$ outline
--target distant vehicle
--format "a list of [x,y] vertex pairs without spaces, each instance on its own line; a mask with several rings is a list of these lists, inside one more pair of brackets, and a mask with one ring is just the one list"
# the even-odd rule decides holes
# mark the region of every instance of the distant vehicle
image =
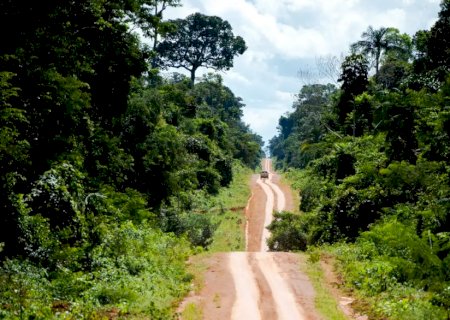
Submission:
[[260,176],[261,179],[268,178],[269,178],[269,172],[267,171],[261,171]]

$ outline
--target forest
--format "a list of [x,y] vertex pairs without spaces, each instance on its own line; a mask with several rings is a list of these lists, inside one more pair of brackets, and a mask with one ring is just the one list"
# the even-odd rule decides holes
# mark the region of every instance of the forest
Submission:
[[450,1],[443,0],[436,22],[429,30],[419,30],[412,37],[394,28],[374,28],[369,26],[362,34],[360,40],[352,44],[339,69],[338,84],[310,83],[300,89],[292,106],[293,110],[279,118],[278,134],[269,143],[270,154],[276,159],[277,168],[286,172],[301,197],[301,215],[285,212],[278,213],[270,228],[273,234],[270,243],[271,250],[308,250],[316,260],[320,254],[333,255],[340,266],[345,285],[364,301],[360,306],[373,319],[450,319],[450,37]]
[[[23,1],[0,1],[0,22],[2,31],[0,54],[0,319],[108,319],[117,317],[167,319],[174,317],[174,306],[189,291],[192,277],[186,269],[186,259],[194,253],[208,248],[217,225],[195,208],[199,201],[213,196],[231,184],[235,173],[242,167],[254,168],[260,164],[263,142],[242,120],[244,102],[225,86],[220,75],[211,73],[198,78],[195,73],[200,66],[219,71],[231,69],[234,58],[247,50],[244,39],[233,34],[230,24],[218,17],[196,13],[183,19],[164,20],[165,9],[182,5],[179,0],[143,0]],[[185,68],[191,75],[164,72],[171,68]]]
[[[213,198],[228,188],[242,169],[256,170],[263,155],[263,139],[242,121],[245,102],[228,88],[218,72],[197,76],[199,67],[221,72],[232,68],[234,58],[246,53],[246,40],[234,34],[231,25],[220,17],[194,13],[183,19],[164,19],[168,9],[182,5],[181,0],[134,0],[30,1],[0,1],[0,26],[3,31],[0,55],[0,319],[175,319],[175,307],[191,288],[193,278],[185,263],[194,254],[209,249],[219,223],[206,213]],[[339,64],[336,84],[310,83],[300,88],[291,112],[279,118],[279,134],[270,140],[268,148],[278,170],[284,171],[301,197],[300,213],[276,212],[269,244],[272,251],[307,251],[313,260],[326,255],[336,259],[345,285],[361,301],[358,307],[372,319],[450,319],[450,0],[442,0],[439,15],[430,30],[419,30],[412,36],[391,27],[367,28]],[[188,74],[169,72],[181,68]]]

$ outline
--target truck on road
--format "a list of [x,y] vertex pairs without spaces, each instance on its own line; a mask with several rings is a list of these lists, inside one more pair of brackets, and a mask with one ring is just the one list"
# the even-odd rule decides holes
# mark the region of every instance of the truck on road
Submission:
[[260,177],[262,179],[269,178],[269,174],[268,171],[264,171],[266,170],[262,171],[261,170]]

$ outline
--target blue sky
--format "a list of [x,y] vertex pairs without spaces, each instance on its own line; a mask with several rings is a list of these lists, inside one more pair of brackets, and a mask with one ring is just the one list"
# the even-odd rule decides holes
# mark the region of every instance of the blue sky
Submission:
[[[192,13],[199,12],[209,15],[216,15],[230,22],[235,35],[241,35],[245,40],[249,49],[242,55],[236,58],[232,69],[221,73],[225,83],[237,96],[241,97],[246,105],[244,109],[244,121],[267,142],[271,138],[277,134],[278,119],[283,114],[291,110],[295,95],[307,79],[299,76],[299,70],[314,69],[318,57],[335,56],[339,57],[348,53],[349,45],[360,39],[360,35],[371,24],[374,28],[385,27],[396,27],[402,32],[413,35],[417,30],[430,28],[438,17],[440,0],[262,0],[182,0],[183,6],[178,8],[169,8],[165,14],[165,18],[183,18]],[[197,76],[210,70],[199,69]]]

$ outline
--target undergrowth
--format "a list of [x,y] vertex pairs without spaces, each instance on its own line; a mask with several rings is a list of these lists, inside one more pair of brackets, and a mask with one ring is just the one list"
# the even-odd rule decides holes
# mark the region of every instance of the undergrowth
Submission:
[[217,252],[240,251],[245,250],[245,209],[250,193],[249,181],[252,171],[236,162],[233,167],[233,180],[228,188],[222,188],[216,196],[204,197],[199,198],[202,202],[195,203],[196,209],[210,219],[211,223],[217,227],[211,239],[211,243],[208,247],[208,252]]
[[[176,317],[175,308],[179,302],[192,288],[192,282],[201,268],[187,268],[186,261],[195,253],[240,250],[244,248],[244,235],[243,231],[244,209],[249,195],[248,180],[251,170],[236,162],[233,167],[234,179],[229,188],[222,188],[216,196],[208,196],[201,191],[191,195],[191,210],[167,217],[169,226],[174,218],[180,227],[175,233],[164,230],[164,225],[156,222],[138,193],[129,192],[123,195],[106,189],[102,191],[102,197],[96,197],[98,210],[105,213],[101,217],[89,216],[92,221],[91,230],[87,229],[85,237],[94,237],[86,245],[70,246],[58,244],[45,229],[33,229],[37,219],[46,220],[37,216],[27,218],[24,224],[30,230],[29,237],[38,241],[39,249],[35,253],[35,259],[6,259],[0,268],[0,319],[109,319],[113,318],[148,319],[171,319]],[[40,256],[50,257],[46,261],[56,261],[55,264],[44,263]],[[149,217],[143,220],[132,219],[128,217]]]

